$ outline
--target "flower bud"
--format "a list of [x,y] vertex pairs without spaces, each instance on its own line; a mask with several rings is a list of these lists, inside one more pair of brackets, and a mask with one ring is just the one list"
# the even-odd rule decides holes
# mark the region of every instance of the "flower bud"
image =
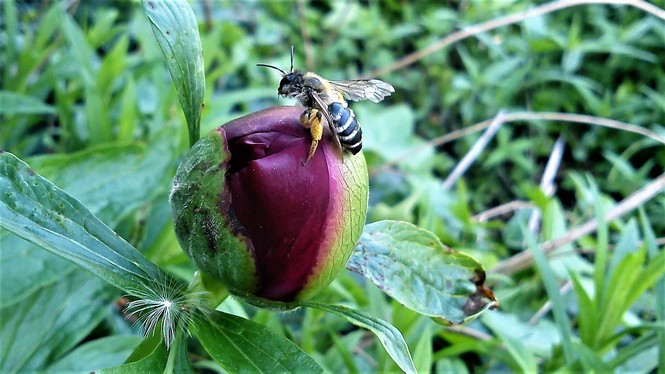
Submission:
[[180,245],[201,270],[226,285],[231,293],[258,300],[289,302],[306,299],[328,285],[347,261],[361,234],[366,217],[368,198],[368,174],[363,154],[352,155],[337,149],[327,129],[312,159],[304,163],[310,148],[311,136],[298,119],[304,109],[293,107],[276,107],[257,112],[232,121],[212,131],[197,142],[186,154],[177,172],[170,198],[176,233]]

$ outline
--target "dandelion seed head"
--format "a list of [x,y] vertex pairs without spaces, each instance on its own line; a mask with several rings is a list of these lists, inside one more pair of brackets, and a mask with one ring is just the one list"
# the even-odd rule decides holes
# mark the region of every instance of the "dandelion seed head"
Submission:
[[192,313],[204,306],[203,300],[206,294],[202,292],[187,292],[185,285],[169,278],[162,282],[146,283],[131,290],[131,294],[139,298],[129,303],[126,310],[128,318],[132,316],[139,316],[133,325],[139,324],[145,336],[156,333],[158,327],[168,349],[174,339],[177,329],[185,329],[192,321]]

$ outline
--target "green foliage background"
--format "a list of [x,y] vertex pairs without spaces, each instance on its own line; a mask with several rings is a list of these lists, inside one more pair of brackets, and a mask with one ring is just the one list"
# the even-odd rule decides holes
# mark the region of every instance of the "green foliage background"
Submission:
[[[647,372],[665,363],[664,194],[640,202],[637,210],[608,223],[601,219],[596,233],[558,247],[548,259],[540,255],[538,243],[568,235],[572,229],[609,211],[620,201],[662,175],[665,165],[665,147],[656,141],[621,129],[543,120],[506,122],[453,189],[444,188],[443,181],[481,135],[477,131],[438,146],[427,142],[492,118],[498,113],[541,112],[579,113],[622,121],[665,135],[665,20],[630,6],[586,5],[562,10],[466,38],[379,77],[395,86],[397,92],[381,104],[352,103],[364,132],[364,149],[371,173],[370,222],[386,219],[408,220],[435,233],[447,245],[474,255],[489,271],[488,280],[503,305],[463,328],[445,327],[404,307],[345,272],[318,300],[348,304],[391,322],[404,333],[419,371],[468,371],[588,369]],[[32,168],[69,192],[159,266],[186,280],[195,271],[176,243],[166,200],[175,168],[188,143],[185,121],[161,54],[142,10],[132,1],[114,1],[38,3],[4,1],[1,36],[0,147],[28,161]],[[295,45],[297,67],[312,70],[329,79],[352,79],[383,69],[454,32],[538,5],[523,1],[404,2],[387,0],[363,2],[200,1],[192,4],[200,22],[207,81],[202,133],[241,115],[272,105],[294,103],[276,98],[277,73],[254,66],[260,62],[289,68],[289,45]],[[84,271],[3,231],[0,235],[2,349],[0,356],[3,369],[87,370],[122,363],[140,340],[114,304],[122,294]],[[397,370],[375,339],[331,315],[311,309],[283,315],[258,310],[230,299],[221,308],[264,324],[290,338],[332,373]],[[554,181],[556,192],[550,198],[538,186],[557,137],[565,141],[564,154]],[[507,258],[531,249],[536,262],[524,269],[505,267]],[[529,202],[486,220],[478,214],[510,202]],[[541,230],[525,230],[535,206],[542,211]],[[204,353],[192,359],[197,369],[219,369]]]

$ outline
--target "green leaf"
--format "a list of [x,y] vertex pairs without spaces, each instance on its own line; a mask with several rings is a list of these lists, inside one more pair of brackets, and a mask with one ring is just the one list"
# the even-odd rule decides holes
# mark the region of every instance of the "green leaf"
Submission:
[[180,329],[175,333],[175,338],[170,348],[169,355],[165,371],[169,373],[186,374],[195,374],[194,370],[191,365],[188,355],[187,346],[187,336],[184,329]]
[[127,35],[123,35],[118,40],[113,47],[104,58],[98,72],[97,83],[101,92],[103,92],[109,97],[113,91],[113,83],[121,77],[126,69],[127,57],[127,51],[129,43]]
[[[157,335],[153,335],[146,338],[136,349],[125,364],[96,371],[101,374],[122,374],[145,373],[161,373],[165,372],[167,363],[168,353],[162,340]],[[134,355],[137,351],[142,353],[147,351],[147,354],[141,354],[139,359],[131,360]]]
[[330,331],[329,337],[334,345],[329,350],[325,362],[326,368],[331,372],[340,372],[345,371],[351,374],[358,374],[359,372],[357,365],[356,365],[352,351],[356,348],[365,331],[359,330],[340,336],[338,336],[337,332]]
[[[639,214],[640,218],[640,222],[644,235],[644,242],[650,260],[659,255],[662,257],[665,252],[664,248],[659,250],[655,234],[644,209],[640,208]],[[656,299],[656,317],[658,322],[665,325],[665,277],[662,277],[655,283],[654,288]],[[658,366],[661,374],[665,374],[665,328],[660,328],[657,333],[658,349]],[[652,266],[653,262],[651,260],[649,266]]]
[[215,312],[205,317],[196,319],[192,326],[192,330],[211,357],[227,371],[232,373],[241,372],[273,373],[278,372],[297,372],[320,373],[324,371],[312,358],[307,355],[294,343],[282,336],[276,334],[264,326],[243,318],[220,312]]
[[89,372],[95,369],[114,366],[122,364],[141,341],[141,338],[137,336],[125,336],[118,335],[114,336],[109,336],[88,342],[78,347],[73,351],[54,364],[48,367],[47,372],[70,372],[74,371]]
[[377,337],[390,356],[401,369],[407,373],[416,373],[415,365],[412,359],[407,345],[401,333],[395,327],[383,320],[357,310],[342,306],[310,302],[303,302],[302,305],[330,312],[342,317],[349,322],[359,327],[367,329],[373,332]]
[[[4,16],[2,16],[4,25],[3,26],[3,33],[6,33],[6,44],[4,50],[6,54],[6,62],[10,61],[14,61],[17,54],[19,40],[16,36],[18,28],[18,20],[16,6],[14,0],[3,1],[3,12]],[[15,73],[12,70],[12,64],[8,63],[3,63],[3,76],[5,84],[11,80]]]
[[79,265],[110,283],[129,292],[150,284],[168,279],[166,275],[96,217],[88,211],[85,206],[44,178],[38,175],[26,164],[11,154],[7,152],[0,154],[0,225],[13,233]]
[[[576,252],[571,244],[566,244],[559,247],[548,256],[550,260],[550,264],[557,277],[564,278],[571,272],[576,272],[584,274],[591,273],[593,269],[591,265]],[[542,228],[540,232],[540,241],[542,242],[555,239],[565,235],[568,230],[566,213],[560,203],[556,198],[542,204],[544,210],[542,216]],[[537,191],[541,191],[539,187]]]
[[460,374],[465,374],[469,373],[469,369],[464,361],[458,358],[445,358],[437,361],[435,374],[447,374],[451,373]]
[[[596,300],[597,310],[602,311],[595,336],[593,348],[599,349],[602,348],[608,338],[613,335],[620,323],[623,315],[630,305],[626,301],[633,296],[638,297],[636,283],[641,283],[644,276],[641,272],[643,263],[645,259],[645,250],[633,253],[625,254],[614,270],[613,274],[602,281],[606,282],[605,289],[597,291]],[[599,298],[600,293],[605,297]]]
[[76,268],[74,264],[45,251],[41,248],[14,235],[8,234],[0,238],[0,283],[0,305],[4,308],[21,301],[40,289],[71,275]]
[[[70,347],[76,344],[88,334],[108,312],[108,304],[118,291],[76,265],[16,236],[0,229],[0,305],[11,311],[25,308],[25,304],[33,305],[37,293],[58,293],[58,281],[67,284],[71,281],[86,292],[72,291],[72,301],[66,304],[78,312],[77,317],[98,316],[79,323],[69,317],[71,322],[57,328],[58,334],[66,334],[70,336],[65,344],[52,338],[44,339],[43,332],[52,330],[53,324],[51,320],[42,318],[18,321],[10,327],[25,332],[21,336],[22,344],[40,347],[38,351],[31,351],[25,362],[40,360],[45,364],[51,363],[58,359],[63,347]],[[153,198],[155,194],[166,191],[165,177],[174,161],[164,155],[173,154],[168,143],[159,138],[153,145],[116,145],[93,148],[86,151],[65,155],[52,155],[33,158],[31,164],[69,192],[75,195],[103,220],[114,226],[129,213]],[[43,305],[55,319],[60,314],[71,316],[70,311],[58,309],[66,303],[61,298],[54,307]],[[111,361],[109,364],[89,366],[87,370],[118,363]],[[20,351],[16,350],[13,355],[20,356]],[[45,369],[40,364],[34,369]]]
[[0,114],[7,115],[15,115],[19,114],[23,115],[34,114],[51,114],[55,113],[55,108],[34,97],[13,92],[4,91],[0,91]]
[[165,1],[143,0],[143,6],[150,22],[155,36],[165,58],[167,67],[175,84],[177,94],[183,109],[188,126],[190,146],[199,139],[201,110],[203,109],[205,89],[205,79],[202,47],[195,16],[188,2],[184,0]]
[[122,93],[121,102],[121,110],[118,122],[118,132],[117,139],[120,141],[132,141],[135,135],[136,119],[138,117],[138,113],[136,86],[133,79],[128,78]]
[[[381,104],[382,108],[374,104],[359,103],[353,107],[358,118],[362,118],[362,128],[365,135],[363,141],[363,149],[377,154],[385,160],[391,160],[395,157],[414,148],[419,148],[419,152],[399,160],[400,164],[411,169],[421,170],[431,164],[435,149],[413,133],[416,122],[416,116],[414,112],[409,106],[402,104],[391,105]],[[391,126],[391,131],[385,131],[386,126]]]
[[93,147],[77,153],[51,155],[32,158],[28,161],[32,169],[79,200],[94,214],[109,226],[114,227],[129,214],[159,195],[169,191],[175,162],[176,152],[171,132],[165,132],[147,144],[116,144]]
[[[663,344],[658,335],[665,331],[665,328],[660,328],[655,331],[649,332],[638,337],[629,344],[621,348],[612,358],[608,363],[608,367],[618,372],[617,366],[625,364],[628,360],[635,359],[642,352],[646,351],[650,348],[654,348],[657,343]],[[649,372],[647,369],[642,372]]]
[[473,319],[486,310],[496,305],[496,301],[484,285],[485,274],[480,264],[469,256],[445,247],[434,234],[407,222],[381,221],[367,225],[353,254],[347,264],[347,268],[364,276],[375,284],[386,293],[407,307],[425,315],[442,318],[446,323],[457,324]]
[[483,322],[489,327],[500,340],[511,357],[517,365],[515,371],[527,373],[536,373],[538,368],[533,352],[534,346],[527,344],[531,343],[524,337],[529,335],[527,328],[522,324],[512,318],[513,316],[495,312],[486,314],[483,318]]
[[[647,260],[646,265],[640,272],[641,274],[635,282],[633,287],[626,297],[626,298],[622,300],[623,306],[626,310],[644,293],[650,288],[659,284],[658,287],[662,287],[663,278],[665,275],[665,250],[660,250],[660,252],[656,252]],[[657,297],[663,297],[662,294],[656,293]],[[662,290],[662,288],[656,288],[656,291]]]
[[414,351],[413,360],[414,358],[415,366],[418,368],[417,373],[424,373],[429,372],[432,365],[432,334],[431,329],[427,328],[422,331],[422,335],[419,337],[418,342]]
[[[32,158],[30,164],[49,180],[80,200],[89,210],[108,225],[114,227],[130,213],[154,198],[157,194],[166,192],[168,185],[167,180],[173,160],[163,155],[174,154],[172,147],[163,137],[159,137],[149,145],[114,145],[97,147],[77,153],[62,155],[51,155]],[[0,254],[0,305],[8,306],[33,292],[39,288],[66,276],[74,270],[74,266],[33,244],[24,241],[13,235],[6,235],[0,238],[0,247],[4,249]]]
[[528,246],[533,254],[535,262],[540,273],[547,293],[551,301],[555,321],[560,333],[566,365],[572,365],[576,357],[576,352],[573,346],[571,324],[565,309],[565,304],[559,290],[556,278],[543,251],[537,243],[533,235],[523,225],[522,229],[524,237],[527,239]]
[[60,17],[62,32],[70,47],[71,57],[78,68],[82,79],[86,101],[84,102],[86,115],[86,122],[90,139],[95,144],[99,144],[111,140],[112,136],[112,126],[109,120],[108,109],[104,96],[105,92],[100,86],[94,65],[99,60],[95,52],[93,47],[89,44],[83,31],[70,14],[63,9],[60,13]]
[[581,276],[574,272],[570,272],[570,277],[573,284],[578,303],[578,307],[579,311],[578,320],[580,338],[584,344],[591,346],[597,334],[598,325],[600,321],[596,307],[596,305],[582,285]]
[[76,345],[79,341],[89,334],[92,329],[99,324],[107,313],[107,306],[115,291],[99,279],[84,271],[80,271],[41,288],[19,302],[0,310],[0,319],[2,323],[0,329],[0,372],[32,371],[44,369],[45,365],[61,356]]
[[146,336],[127,358],[124,363],[126,364],[139,361],[149,356],[160,346],[164,346],[163,342],[163,338],[160,333],[159,334],[156,329],[156,333]]

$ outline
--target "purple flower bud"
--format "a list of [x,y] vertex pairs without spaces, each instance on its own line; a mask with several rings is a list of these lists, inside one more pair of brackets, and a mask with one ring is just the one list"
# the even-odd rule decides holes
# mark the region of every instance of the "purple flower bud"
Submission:
[[176,233],[181,246],[203,272],[222,281],[231,292],[243,296],[252,295],[262,299],[286,302],[308,298],[329,284],[348,259],[362,231],[366,216],[368,197],[368,176],[364,156],[338,150],[327,131],[311,160],[304,165],[311,143],[311,136],[298,120],[303,109],[294,107],[276,107],[257,112],[230,122],[214,130],[197,142],[187,153],[177,172],[170,198]]

